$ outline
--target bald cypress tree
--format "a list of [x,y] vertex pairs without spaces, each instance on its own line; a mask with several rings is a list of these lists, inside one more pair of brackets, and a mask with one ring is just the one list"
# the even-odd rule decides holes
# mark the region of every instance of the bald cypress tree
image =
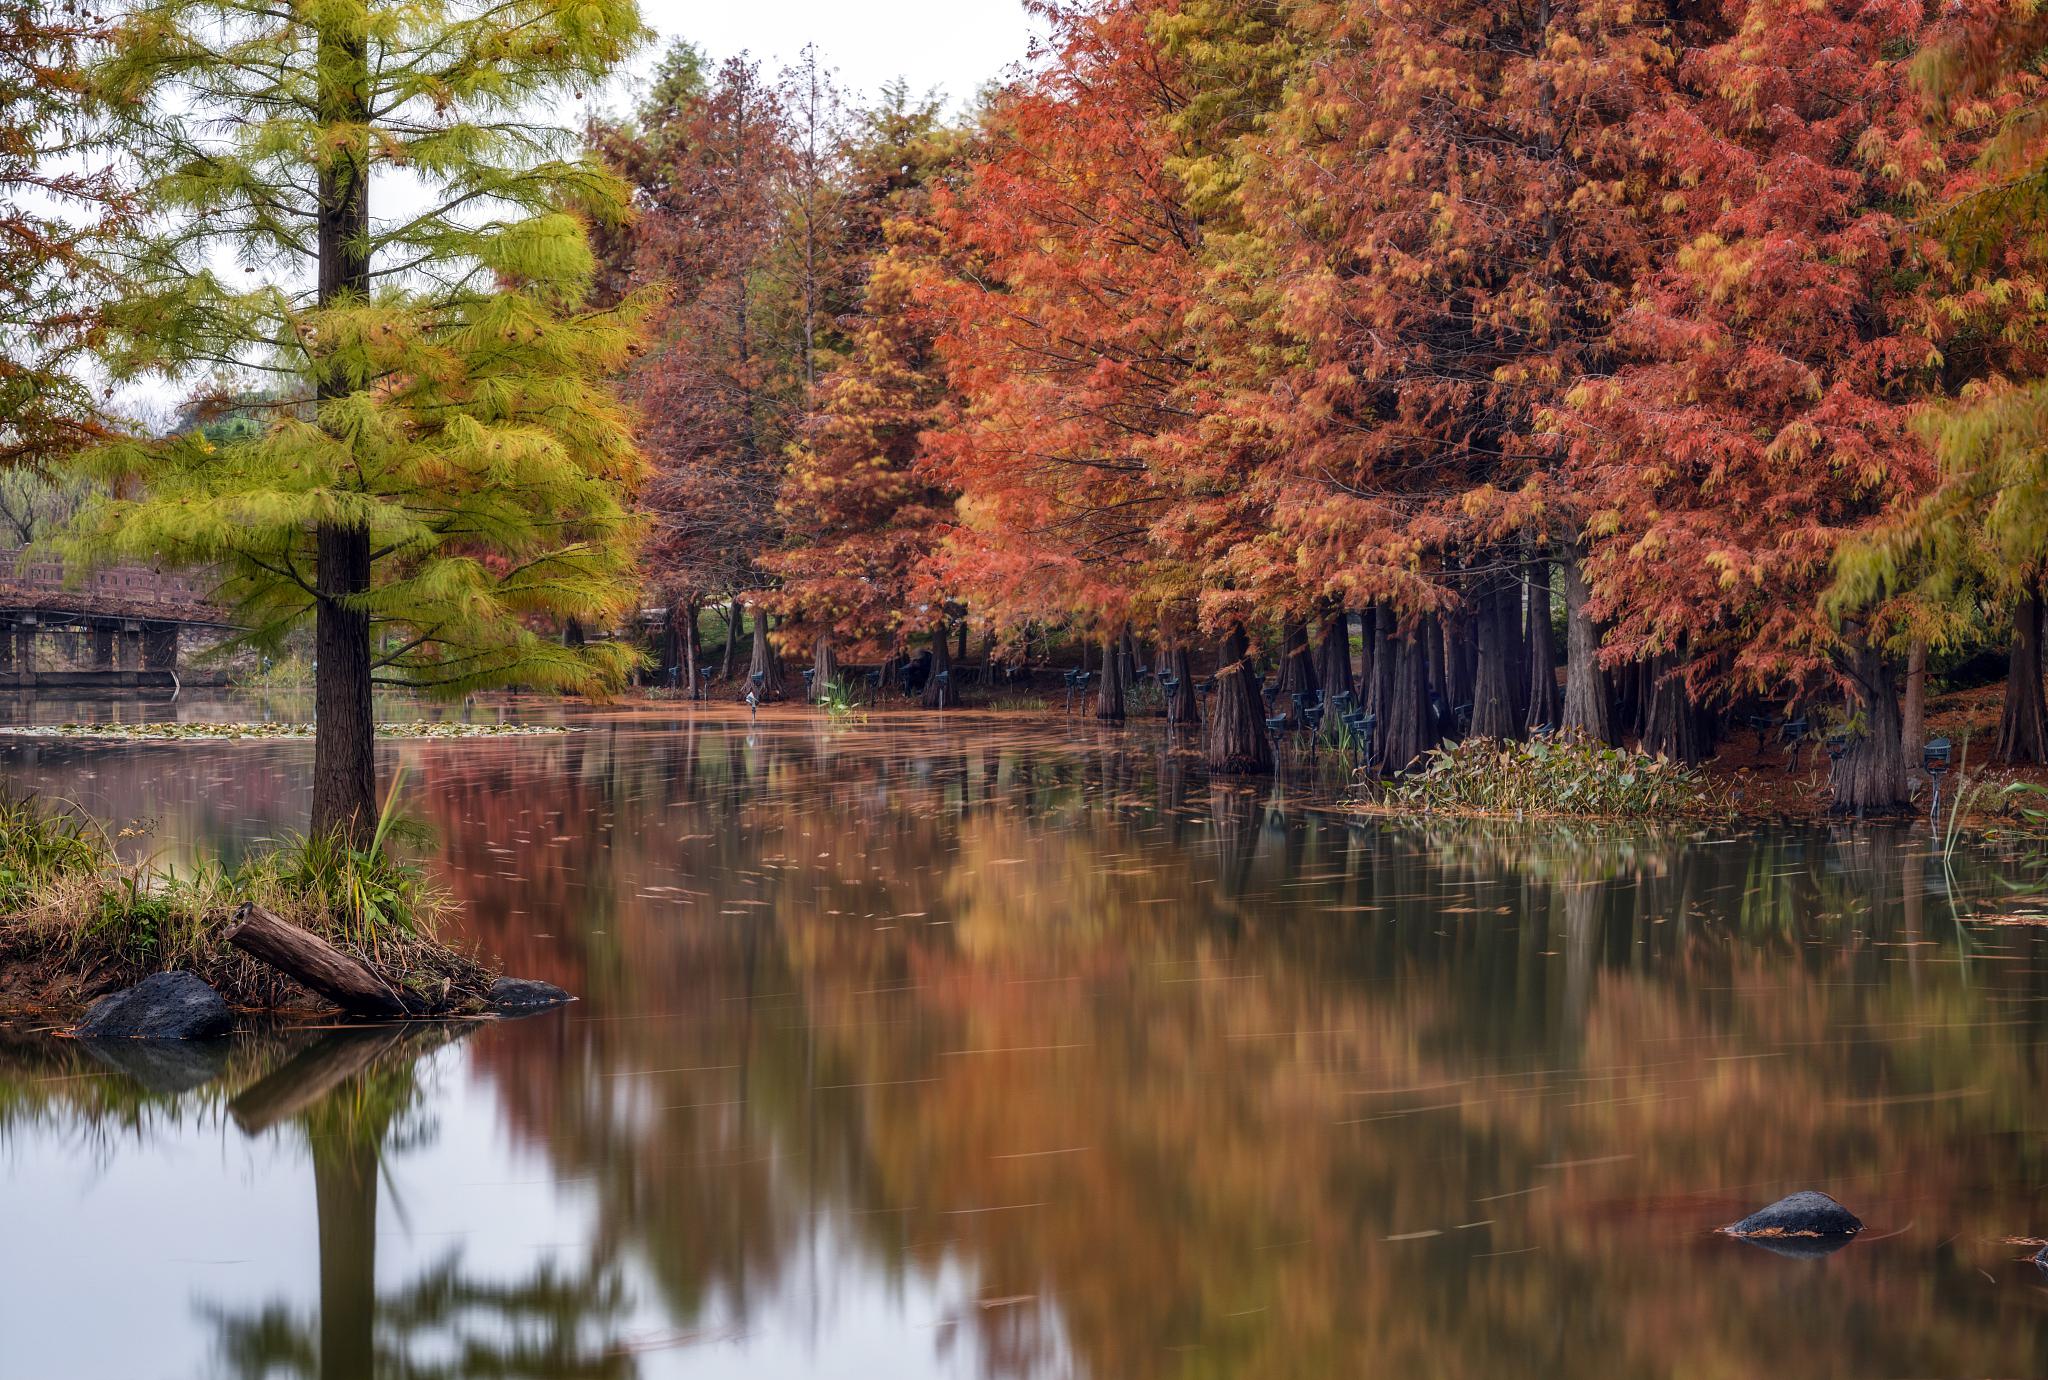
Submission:
[[604,642],[568,647],[542,633],[550,622],[602,626],[630,604],[633,534],[625,503],[641,469],[627,419],[604,384],[637,347],[643,303],[586,306],[594,266],[585,228],[624,216],[626,193],[554,119],[644,37],[632,0],[136,0],[113,33],[98,86],[133,122],[143,201],[159,212],[124,267],[128,290],[111,313],[112,365],[121,376],[214,371],[274,399],[254,436],[220,445],[196,433],[109,446],[91,462],[117,495],[92,507],[79,527],[74,554],[103,559],[144,558],[215,569],[251,643],[268,648],[310,622],[317,652],[314,829],[359,836],[376,813],[371,688],[383,682],[450,696],[501,685],[598,690],[623,680],[630,654]]

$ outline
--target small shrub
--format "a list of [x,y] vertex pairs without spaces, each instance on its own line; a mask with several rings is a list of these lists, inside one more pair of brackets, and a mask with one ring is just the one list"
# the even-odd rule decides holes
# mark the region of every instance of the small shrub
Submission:
[[1399,813],[1646,820],[1726,813],[1720,794],[1701,770],[1637,751],[1611,748],[1578,734],[1542,737],[1519,743],[1475,738],[1437,749],[1414,774],[1372,789],[1371,801]]
[[815,695],[814,701],[833,720],[858,721],[865,717],[864,708],[851,685],[842,678],[836,678],[826,683]]

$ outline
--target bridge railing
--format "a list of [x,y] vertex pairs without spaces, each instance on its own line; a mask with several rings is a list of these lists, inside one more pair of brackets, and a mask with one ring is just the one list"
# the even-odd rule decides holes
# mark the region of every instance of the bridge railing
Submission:
[[64,562],[40,553],[23,562],[23,547],[0,547],[0,606],[15,608],[43,607],[84,614],[104,613],[110,616],[158,614],[174,618],[216,620],[221,612],[207,600],[210,584],[204,575],[132,565],[104,567],[91,571],[75,584],[67,581]]

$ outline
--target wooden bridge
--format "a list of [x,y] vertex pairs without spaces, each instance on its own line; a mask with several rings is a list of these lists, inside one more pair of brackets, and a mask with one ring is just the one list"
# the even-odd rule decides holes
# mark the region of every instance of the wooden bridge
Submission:
[[71,691],[177,687],[181,633],[183,629],[230,630],[221,611],[208,601],[206,577],[133,566],[107,567],[70,580],[60,560],[40,555],[25,558],[22,549],[0,548],[0,690]]

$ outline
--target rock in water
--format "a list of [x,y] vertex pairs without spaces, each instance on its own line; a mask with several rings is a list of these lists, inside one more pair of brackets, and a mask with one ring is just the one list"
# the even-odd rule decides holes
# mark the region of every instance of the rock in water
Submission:
[[207,1039],[225,1036],[233,1026],[233,1013],[221,997],[204,981],[190,972],[156,972],[132,987],[96,1002],[72,1033],[80,1039],[140,1039],[163,1040]]
[[576,1001],[575,997],[560,987],[542,981],[502,977],[493,982],[489,992],[489,1004],[494,1011],[525,1013]]
[[1863,1223],[1828,1195],[1814,1191],[1800,1191],[1784,1198],[1723,1229],[1730,1235],[1747,1238],[1798,1238],[1843,1239],[1854,1236],[1863,1229]]

